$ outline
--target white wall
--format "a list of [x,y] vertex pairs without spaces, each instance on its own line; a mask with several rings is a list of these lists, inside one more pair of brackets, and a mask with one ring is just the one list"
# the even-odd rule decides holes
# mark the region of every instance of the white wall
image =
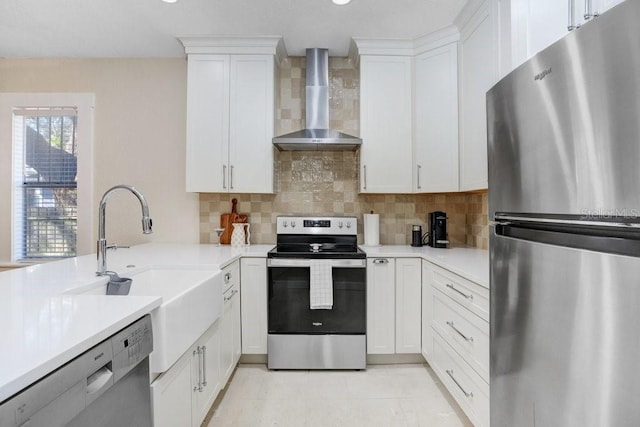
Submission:
[[[95,213],[103,192],[115,184],[127,183],[138,187],[147,198],[154,223],[154,234],[146,236],[141,233],[140,207],[133,195],[123,193],[112,196],[107,209],[107,238],[124,246],[153,241],[174,242],[199,242],[199,207],[197,194],[185,193],[186,63],[185,59],[0,59],[0,92],[90,92],[95,94],[94,135],[94,186],[93,199]],[[10,141],[0,141],[0,152],[10,153]],[[97,235],[97,218],[94,219],[93,240]],[[0,172],[0,179],[7,175]],[[4,204],[10,200],[0,200]]]

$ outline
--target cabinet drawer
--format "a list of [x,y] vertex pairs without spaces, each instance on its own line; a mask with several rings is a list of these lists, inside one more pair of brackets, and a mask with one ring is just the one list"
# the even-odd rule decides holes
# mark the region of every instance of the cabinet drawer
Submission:
[[489,324],[441,292],[436,289],[433,293],[433,319],[432,326],[463,358],[485,381],[489,382]]
[[240,283],[240,272],[239,261],[236,261],[222,269],[223,273],[223,293],[230,289],[234,285]]
[[470,368],[458,354],[436,333],[433,338],[433,360],[432,367],[443,383],[475,426],[489,426],[490,421],[489,384]]
[[433,286],[459,303],[489,323],[489,291],[488,289],[470,281],[439,267],[434,266],[432,276]]

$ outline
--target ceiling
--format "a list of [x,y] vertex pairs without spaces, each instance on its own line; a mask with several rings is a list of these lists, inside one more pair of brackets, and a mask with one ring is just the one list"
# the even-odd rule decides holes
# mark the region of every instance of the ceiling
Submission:
[[346,6],[334,6],[330,0],[179,0],[174,5],[157,0],[0,0],[0,57],[184,57],[184,49],[175,36],[218,35],[238,35],[249,36],[270,35],[283,36],[288,55],[302,56],[306,47],[328,47],[331,56],[347,56],[350,37],[399,38],[411,38],[429,33],[451,24],[466,0],[354,0]]

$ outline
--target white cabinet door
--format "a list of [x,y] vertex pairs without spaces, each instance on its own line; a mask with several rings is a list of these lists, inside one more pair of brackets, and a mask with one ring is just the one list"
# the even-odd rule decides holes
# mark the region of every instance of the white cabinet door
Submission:
[[228,381],[235,367],[239,357],[238,352],[238,346],[240,334],[239,323],[239,309],[240,303],[239,286],[236,282],[223,296],[224,300],[223,313],[221,320],[221,341],[220,350],[221,378],[223,385]]
[[625,0],[592,0],[593,7],[592,12],[593,10],[593,13],[601,14],[605,12],[615,6],[623,2]]
[[187,191],[200,192],[273,193],[273,148],[271,140],[274,134],[275,94],[275,59],[273,55],[213,55],[195,54],[188,57],[187,106],[187,134],[186,185]]
[[232,372],[234,367],[233,358],[233,331],[232,300],[235,295],[234,292],[234,286],[224,293],[223,297],[224,301],[223,308],[223,313],[221,317],[221,334],[220,357],[220,370],[222,380],[225,384]]
[[233,192],[254,193],[273,193],[273,150],[274,122],[275,58],[270,55],[240,55],[231,57],[230,72],[230,119],[229,190]]
[[457,43],[453,43],[421,54],[415,58],[414,123],[414,191],[419,193],[444,192],[455,192],[459,190],[458,175],[458,104]]
[[[511,17],[513,68],[521,64],[568,33],[570,25],[577,27],[586,23],[598,15],[603,13],[609,9],[622,2],[622,0],[591,0],[587,2],[580,0],[516,0],[511,2]],[[572,20],[570,23],[570,13],[569,2],[573,2],[573,9]],[[591,5],[589,10],[587,3]]]
[[190,192],[221,192],[226,191],[226,181],[229,135],[229,57],[225,55],[197,55],[188,57],[187,103],[186,190]]
[[460,191],[467,191],[487,188],[487,138],[486,115],[486,93],[498,80],[498,66],[497,43],[495,39],[494,17],[492,13],[491,4],[488,0],[463,29],[460,46],[460,117]]
[[241,321],[241,301],[240,288],[239,283],[235,286],[236,293],[232,296],[232,307],[231,311],[232,321],[232,352],[233,366],[235,367],[239,360],[242,352],[241,329],[242,328]]
[[224,383],[221,382],[220,367],[220,354],[221,344],[220,337],[221,333],[220,328],[220,320],[217,320],[203,335],[198,342],[196,346],[192,361],[192,374],[194,378],[192,400],[193,419],[192,427],[199,427],[209,411]]
[[396,314],[395,297],[395,260],[391,258],[372,258],[367,260],[367,354],[395,354],[395,318]]
[[[513,52],[514,68],[567,34],[569,22],[569,1],[573,1],[577,4],[580,0],[518,0],[512,3],[512,13],[514,20],[512,26],[514,47]],[[577,17],[577,13],[573,13],[574,19]]]
[[421,348],[421,260],[417,258],[396,258],[395,277],[395,281],[396,287],[395,292],[396,318],[395,323],[396,327],[395,350],[396,354],[411,353],[420,354]]
[[153,426],[160,427],[192,426],[192,401],[191,396],[198,391],[193,391],[192,380],[192,359],[191,350],[182,357],[166,372],[155,380],[151,385],[151,390],[153,413]]
[[241,302],[242,346],[242,354],[267,354],[267,275],[266,258],[241,258],[241,286],[240,290]]
[[412,94],[412,73],[411,58],[402,56],[383,56],[365,55],[360,57],[360,102],[361,136],[363,143],[360,152],[361,173],[360,180],[360,191],[364,193],[412,193]]
[[431,275],[432,271],[430,263],[424,260],[422,260],[422,314],[422,354],[426,361],[430,363],[432,362],[433,346],[432,338],[433,332],[432,328],[433,314],[433,298],[432,279]]

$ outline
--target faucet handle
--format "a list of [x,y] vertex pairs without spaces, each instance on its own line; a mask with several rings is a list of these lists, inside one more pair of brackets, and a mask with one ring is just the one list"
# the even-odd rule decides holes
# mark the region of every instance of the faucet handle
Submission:
[[130,248],[130,246],[127,246],[115,244],[111,244],[106,246],[106,249],[111,249],[116,250],[120,248]]

